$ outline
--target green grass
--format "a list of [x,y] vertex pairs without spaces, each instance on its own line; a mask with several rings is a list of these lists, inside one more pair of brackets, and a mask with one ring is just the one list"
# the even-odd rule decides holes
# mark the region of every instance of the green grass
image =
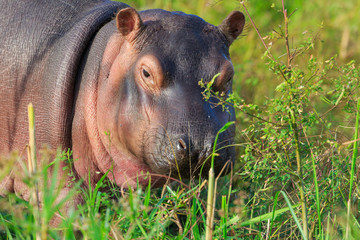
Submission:
[[[215,1],[163,0],[147,1],[124,1],[138,9],[157,8],[182,11],[200,16],[217,26],[235,8],[247,13],[247,25],[242,37],[231,46],[231,54],[235,69],[234,94],[223,105],[231,104],[236,108],[237,148],[239,154],[234,171],[226,177],[214,181],[215,188],[208,189],[208,180],[195,180],[184,183],[173,183],[160,189],[138,188],[122,193],[116,186],[105,192],[101,191],[104,184],[112,186],[105,178],[98,182],[95,188],[82,189],[78,182],[62,202],[54,202],[58,194],[56,169],[62,161],[71,161],[71,152],[59,152],[43,151],[43,158],[57,155],[51,165],[45,166],[32,176],[27,175],[25,181],[31,187],[45,179],[51,179],[48,184],[39,184],[40,192],[46,192],[43,209],[39,211],[33,203],[25,202],[13,194],[0,199],[0,239],[33,239],[40,235],[45,239],[149,239],[205,239],[209,218],[214,226],[207,238],[229,239],[360,239],[358,148],[360,69],[356,61],[360,61],[359,34],[360,19],[358,15],[360,3],[355,0],[343,2],[287,0],[282,6],[282,1],[245,1],[243,6],[239,1]],[[58,227],[51,227],[49,223],[60,207],[77,194],[81,194],[86,201],[76,209],[71,209]],[[18,156],[14,152],[10,157],[1,157],[0,179],[7,175]],[[204,97],[217,94],[211,90],[211,84],[204,84]],[[207,214],[207,204],[213,205],[214,213]],[[56,170],[51,176],[46,175],[49,168]],[[214,193],[208,195],[213,202],[206,200],[207,192]]]

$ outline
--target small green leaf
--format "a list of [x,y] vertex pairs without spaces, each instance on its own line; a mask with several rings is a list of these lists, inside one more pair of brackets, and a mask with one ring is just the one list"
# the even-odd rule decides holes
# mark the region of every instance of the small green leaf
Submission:
[[218,74],[215,74],[211,81],[208,83],[207,84],[207,88],[209,88],[214,84],[215,80],[218,76],[220,76],[221,73],[216,73]]
[[229,121],[231,122],[227,122],[218,132],[218,134],[219,134],[227,130],[231,125],[235,124],[235,121]]

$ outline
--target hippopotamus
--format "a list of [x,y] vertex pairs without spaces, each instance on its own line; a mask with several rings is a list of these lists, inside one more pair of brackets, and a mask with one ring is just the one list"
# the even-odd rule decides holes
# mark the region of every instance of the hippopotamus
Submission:
[[[23,154],[22,160],[26,162],[25,146],[28,142],[27,104],[32,103],[35,109],[36,139],[37,150],[46,144],[52,148],[72,149],[74,161],[72,165],[75,175],[86,184],[96,184],[103,175],[119,186],[147,185],[149,178],[144,175],[165,176],[181,179],[186,179],[208,173],[214,140],[217,133],[227,122],[235,120],[234,108],[230,107],[225,111],[215,103],[219,100],[215,98],[205,101],[199,81],[210,82],[218,72],[211,89],[226,95],[231,93],[234,70],[229,54],[229,47],[242,32],[245,21],[244,15],[238,11],[231,12],[219,25],[215,26],[194,15],[157,9],[138,11],[123,3],[104,0],[0,0],[0,154],[5,155],[17,149]],[[235,151],[233,146],[235,129],[233,125],[219,135],[214,166],[215,173],[219,174],[226,164],[235,160]],[[29,194],[24,188],[22,177],[11,172],[0,184],[0,192],[14,192],[26,199]],[[151,179],[156,182],[160,177]]]

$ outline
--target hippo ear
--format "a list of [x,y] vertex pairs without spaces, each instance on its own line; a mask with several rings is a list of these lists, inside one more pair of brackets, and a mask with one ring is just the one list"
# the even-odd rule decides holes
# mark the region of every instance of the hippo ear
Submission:
[[120,33],[121,34],[129,40],[132,40],[144,25],[139,15],[135,9],[131,8],[126,8],[119,11],[116,17],[116,24],[118,29]]
[[233,11],[228,15],[218,27],[221,32],[225,35],[229,42],[230,45],[241,33],[245,24],[245,17],[243,13],[239,11]]

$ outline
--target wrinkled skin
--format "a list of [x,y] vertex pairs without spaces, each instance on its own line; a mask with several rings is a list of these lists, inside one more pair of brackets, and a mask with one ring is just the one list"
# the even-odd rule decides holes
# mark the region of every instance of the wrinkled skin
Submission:
[[[23,61],[12,68],[0,63],[3,74],[1,84],[0,110],[9,112],[8,116],[1,116],[0,141],[0,151],[5,154],[13,150],[25,148],[27,136],[26,104],[31,101],[35,105],[37,129],[37,145],[48,144],[53,148],[60,146],[64,149],[71,148],[73,152],[75,173],[88,184],[94,184],[110,169],[108,177],[119,185],[135,186],[137,177],[141,185],[147,185],[148,179],[143,177],[145,173],[176,177],[182,179],[208,173],[210,164],[209,159],[217,132],[229,121],[235,121],[234,110],[225,111],[204,100],[198,82],[202,79],[208,83],[216,73],[222,73],[216,79],[213,87],[215,91],[230,93],[234,71],[229,54],[229,47],[242,31],[244,24],[244,15],[239,12],[233,12],[217,28],[198,17],[178,12],[169,12],[162,10],[148,10],[139,13],[123,4],[104,2],[95,0],[90,3],[80,0],[69,1],[75,6],[81,5],[81,9],[66,16],[67,10],[64,15],[75,27],[67,29],[60,29],[64,40],[46,40],[50,37],[40,38],[39,43],[49,43],[39,59],[34,57],[39,48],[14,50],[12,56]],[[235,130],[233,126],[219,135],[218,155],[215,159],[215,172],[219,173],[228,162],[233,162],[236,155],[232,146]],[[107,4],[101,15],[104,20],[98,20],[94,17],[88,18],[99,25],[89,34],[79,34],[72,50],[71,41],[67,41],[66,37],[74,38],[71,32],[76,26],[75,20],[86,22],[82,26],[92,29],[84,19],[95,11],[90,10]],[[23,185],[17,176],[10,175],[2,183],[2,188],[8,191],[21,192]],[[13,43],[12,48],[17,48],[19,32],[9,33],[1,32],[0,42]],[[8,57],[12,50],[3,46],[0,50],[1,59]],[[152,177],[152,183],[159,185],[164,184],[160,177]],[[63,1],[53,1],[50,5],[58,4],[67,9]],[[20,32],[25,40],[29,29]],[[69,65],[65,56],[73,56]],[[52,31],[48,36],[56,38]],[[31,17],[35,19],[37,15],[32,13]],[[89,173],[91,183],[87,182]],[[6,4],[12,4],[4,0]],[[116,17],[112,18],[117,11]],[[83,36],[84,42],[80,41]]]

